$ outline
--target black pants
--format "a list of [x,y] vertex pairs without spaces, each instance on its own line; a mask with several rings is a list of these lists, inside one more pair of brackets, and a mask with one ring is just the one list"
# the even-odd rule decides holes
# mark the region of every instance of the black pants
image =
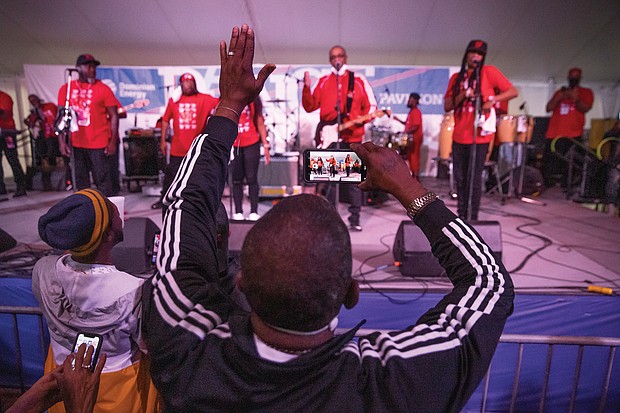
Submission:
[[[360,225],[360,214],[363,196],[362,191],[354,184],[344,184],[340,185],[334,184],[326,184],[324,196],[334,205],[336,205],[336,193],[340,191],[346,192],[350,205],[348,209],[349,215],[348,220],[350,225]],[[350,144],[348,143],[341,142],[339,147],[342,149],[350,149]],[[336,148],[337,143],[332,143],[328,149],[332,149]],[[338,188],[339,191],[335,190]]]
[[[489,144],[476,144],[476,157],[474,163],[474,168],[473,181],[471,176],[469,167],[470,159],[470,155],[474,145],[470,144],[461,144],[453,142],[452,148],[453,168],[453,172],[457,195],[457,206],[458,216],[464,219],[468,219],[468,211],[471,214],[470,220],[477,220],[480,204],[482,192],[481,186],[482,174]],[[470,203],[470,186],[472,186],[471,211],[468,210]]]
[[110,158],[104,153],[106,149],[90,149],[73,147],[74,168],[75,176],[74,188],[79,191],[83,189],[90,188],[91,184],[90,179],[90,173],[98,190],[102,192],[105,196],[113,196],[112,185],[110,174]]
[[110,175],[112,192],[112,196],[117,196],[119,193],[121,188],[120,185],[120,170],[119,155],[120,157],[119,148],[120,144],[116,144],[116,153],[113,155],[108,157],[110,170]]
[[16,146],[16,135],[7,135],[0,137],[0,194],[6,194],[6,187],[4,181],[4,173],[2,165],[2,154],[4,153],[11,168],[17,188],[17,190],[26,189],[26,178],[19,161]]
[[243,189],[244,178],[248,186],[248,190],[250,202],[250,213],[257,213],[258,207],[259,187],[257,177],[260,160],[260,141],[246,147],[232,147],[235,155],[232,165],[232,185],[235,208],[235,213],[242,213]]

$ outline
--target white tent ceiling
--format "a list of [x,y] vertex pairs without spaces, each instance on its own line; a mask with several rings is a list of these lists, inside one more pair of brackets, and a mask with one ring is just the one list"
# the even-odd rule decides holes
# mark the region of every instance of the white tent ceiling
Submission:
[[177,0],[0,0],[0,77],[23,75],[23,64],[60,64],[73,66],[78,55],[89,51],[106,65],[202,65],[218,63],[217,45],[220,39],[228,39],[231,26],[246,22],[256,29],[258,43],[256,61],[282,63],[326,63],[328,48],[334,44],[341,44],[347,48],[350,64],[413,65],[459,65],[467,42],[475,37],[489,41],[488,64],[495,64],[512,80],[544,82],[554,78],[563,83],[569,67],[578,66],[584,68],[584,84],[591,82],[617,83],[620,79],[620,0],[513,0],[387,0],[383,1],[343,0]]

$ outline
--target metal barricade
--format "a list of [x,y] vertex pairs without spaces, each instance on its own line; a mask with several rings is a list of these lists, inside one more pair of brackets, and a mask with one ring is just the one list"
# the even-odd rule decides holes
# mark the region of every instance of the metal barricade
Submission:
[[[575,370],[571,381],[570,398],[567,402],[567,413],[575,412],[575,406],[578,394],[578,387],[582,367],[584,352],[587,347],[608,347],[606,368],[604,372],[601,371],[603,384],[600,393],[597,412],[602,413],[606,411],[606,407],[614,365],[616,350],[620,345],[620,338],[579,336],[559,336],[516,334],[503,334],[500,339],[500,344],[514,344],[518,345],[517,359],[514,373],[509,412],[524,411],[517,406],[517,398],[519,390],[519,380],[521,376],[524,358],[524,350],[526,345],[546,345],[547,349],[545,368],[538,411],[546,412],[547,393],[554,350],[555,346],[573,346],[577,348],[577,355],[575,361]],[[491,372],[492,362],[481,384],[482,390],[480,413],[487,413],[487,403],[489,395],[489,387],[491,380]],[[360,329],[357,333],[358,337],[367,335],[376,331],[388,334],[391,330]]]
[[[13,325],[12,331],[16,352],[14,355],[17,367],[16,375],[19,381],[19,388],[22,393],[25,392],[28,387],[25,382],[25,376],[23,362],[23,358],[24,354],[20,337],[20,332],[19,323],[20,315],[25,316],[30,315],[37,318],[38,326],[38,335],[42,359],[45,360],[47,354],[46,333],[46,329],[41,311],[38,307],[20,306],[0,306],[0,314],[6,314],[11,316]],[[6,331],[5,334],[10,332]]]

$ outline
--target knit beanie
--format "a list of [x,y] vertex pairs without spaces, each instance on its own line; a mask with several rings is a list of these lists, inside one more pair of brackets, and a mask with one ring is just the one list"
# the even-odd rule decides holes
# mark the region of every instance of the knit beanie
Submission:
[[93,189],[84,189],[62,200],[50,208],[50,210],[39,219],[38,226],[40,238],[53,248],[68,250],[75,256],[82,257],[91,254],[100,244],[102,237],[110,222],[110,216],[106,198],[101,192]]

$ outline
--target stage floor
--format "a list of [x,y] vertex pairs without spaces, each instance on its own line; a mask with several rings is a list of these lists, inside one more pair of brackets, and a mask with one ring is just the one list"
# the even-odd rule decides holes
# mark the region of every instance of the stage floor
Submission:
[[[507,198],[503,204],[498,194],[483,196],[479,219],[500,222],[502,245],[502,256],[505,266],[513,276],[518,292],[592,294],[585,291],[589,285],[608,287],[617,293],[620,289],[620,219],[612,213],[600,212],[566,199],[560,188],[550,188],[535,198],[536,203],[527,203],[515,198]],[[362,288],[388,290],[443,291],[450,287],[446,279],[442,277],[403,277],[395,266],[392,250],[396,233],[401,222],[408,219],[399,203],[392,198],[378,206],[363,206],[361,216],[362,232],[351,232],[354,274],[362,283]],[[18,248],[47,249],[37,234],[37,220],[44,212],[68,193],[30,191],[27,196],[0,203],[0,227],[19,242]],[[125,217],[148,217],[161,227],[160,212],[149,208],[158,198],[139,193],[125,193]],[[449,198],[449,185],[447,180],[423,178],[424,185],[438,193],[453,211],[456,207],[456,201]],[[264,214],[277,200],[261,200],[258,214]],[[347,204],[340,203],[338,208],[344,220],[348,217]],[[230,212],[231,202],[226,189],[223,203]],[[5,262],[4,271],[10,271],[10,262]],[[247,215],[249,206],[246,198],[244,208]],[[314,187],[305,187],[306,192]]]

